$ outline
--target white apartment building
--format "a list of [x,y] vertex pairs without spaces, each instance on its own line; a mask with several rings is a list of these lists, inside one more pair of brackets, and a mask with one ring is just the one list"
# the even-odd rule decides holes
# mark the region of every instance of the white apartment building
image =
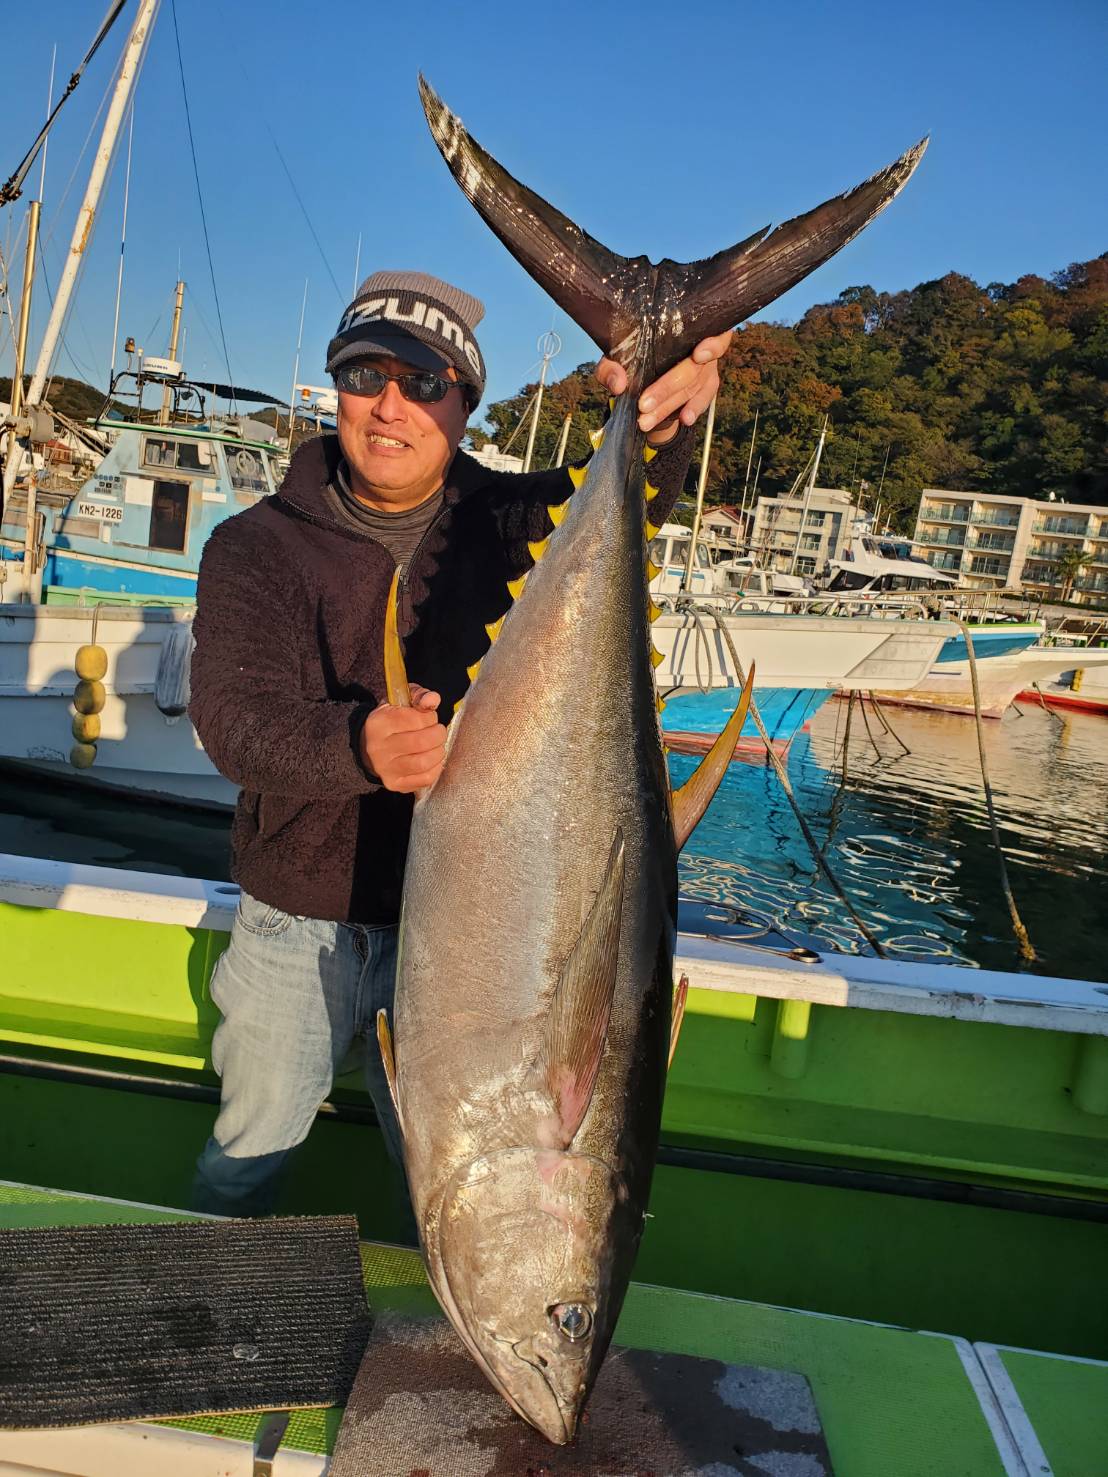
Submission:
[[[961,584],[1025,590],[1040,596],[1060,598],[1066,585],[1073,580],[1069,598],[1080,603],[1108,604],[1108,507],[1035,500],[1019,497],[923,489],[914,537],[922,555],[937,567],[957,576]],[[1076,550],[1086,557],[1077,573],[1067,573],[1063,560]]]
[[803,498],[759,498],[756,506],[752,536],[752,552],[764,568],[810,576],[822,572],[829,560],[841,558],[844,547],[848,544],[860,509],[852,504],[849,491],[816,487],[812,490],[805,513]]

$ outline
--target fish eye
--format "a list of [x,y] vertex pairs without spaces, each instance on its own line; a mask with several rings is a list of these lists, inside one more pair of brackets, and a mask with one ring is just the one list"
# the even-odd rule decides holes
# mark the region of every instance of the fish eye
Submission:
[[560,1333],[571,1342],[576,1342],[586,1337],[592,1331],[593,1315],[588,1307],[580,1303],[565,1303],[553,1306],[550,1310],[550,1315]]

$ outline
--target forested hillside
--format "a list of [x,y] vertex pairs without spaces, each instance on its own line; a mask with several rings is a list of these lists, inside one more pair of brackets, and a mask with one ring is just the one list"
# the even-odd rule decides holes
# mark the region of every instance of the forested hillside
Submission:
[[[890,295],[865,286],[849,288],[833,302],[812,307],[797,324],[751,323],[737,334],[721,386],[708,486],[709,501],[735,502],[740,497],[755,414],[759,414],[755,460],[762,458],[759,492],[787,491],[814,448],[824,415],[830,415],[830,431],[819,478],[821,485],[876,489],[884,469],[883,505],[901,528],[910,528],[922,486],[1044,497],[1051,492],[1074,500],[1108,505],[1108,254],[1054,274],[984,287],[957,273]],[[564,414],[574,412],[569,455],[586,455],[588,427],[601,423],[607,402],[590,380],[591,365],[581,367],[546,391],[533,465],[550,463]],[[503,448],[536,387],[530,384],[515,397],[487,408],[493,437]]]

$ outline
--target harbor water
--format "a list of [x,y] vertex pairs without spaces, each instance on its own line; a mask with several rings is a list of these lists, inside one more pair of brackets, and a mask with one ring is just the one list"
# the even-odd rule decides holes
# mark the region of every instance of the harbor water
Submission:
[[[799,803],[853,905],[895,958],[926,958],[1003,970],[1021,967],[1002,888],[985,806],[974,722],[968,718],[889,707],[885,714],[908,753],[890,736],[868,704],[851,712],[849,746],[843,755],[849,705],[840,699],[826,704],[792,745],[787,767]],[[1001,838],[1014,894],[1038,956],[1035,972],[1108,981],[1108,718],[1022,704],[985,726],[986,749]],[[735,763],[680,862],[682,895],[729,904],[756,930],[773,927],[825,948],[864,950],[857,928],[820,875],[775,773],[763,764]],[[7,774],[0,776],[0,850],[62,860],[221,879],[228,877],[228,820],[221,816],[139,805],[66,787],[50,788]],[[690,774],[696,759],[674,754],[669,761],[675,785]]]

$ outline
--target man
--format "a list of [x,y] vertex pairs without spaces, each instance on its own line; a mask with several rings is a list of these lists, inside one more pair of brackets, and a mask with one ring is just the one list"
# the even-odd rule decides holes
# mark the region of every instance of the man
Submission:
[[[474,297],[423,273],[381,273],[364,281],[328,348],[327,367],[338,388],[338,436],[313,439],[298,450],[277,495],[220,524],[207,543],[200,570],[190,713],[208,754],[223,774],[242,786],[232,832],[233,874],[243,890],[230,941],[213,978],[211,994],[224,1015],[213,1042],[213,1062],[222,1079],[221,1111],[197,1167],[194,1208],[230,1215],[265,1214],[272,1208],[287,1154],[302,1141],[352,1044],[364,1040],[367,1084],[394,1164],[401,1163],[399,1136],[373,1033],[378,1008],[392,1008],[398,914],[413,792],[433,782],[443,767],[447,724],[489,639],[485,631],[511,604],[507,585],[532,566],[527,544],[551,532],[547,506],[564,501],[573,486],[565,469],[525,475],[490,472],[457,448],[484,390],[485,368],[474,333],[484,309]],[[729,333],[705,342],[641,396],[639,424],[659,453],[650,466],[662,516],[678,497],[691,454],[691,425],[715,395]],[[400,567],[399,619],[416,702],[406,710],[385,701],[383,629],[387,592]],[[626,389],[625,371],[604,359],[597,376],[614,395]]]

